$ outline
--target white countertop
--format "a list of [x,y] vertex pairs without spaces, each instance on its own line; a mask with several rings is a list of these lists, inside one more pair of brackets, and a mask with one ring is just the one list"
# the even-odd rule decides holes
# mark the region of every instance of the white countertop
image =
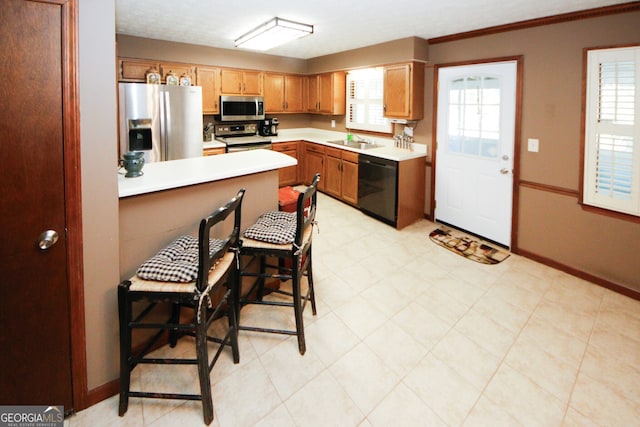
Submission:
[[414,143],[410,149],[403,149],[394,147],[394,143],[392,138],[386,138],[374,137],[367,135],[360,135],[367,139],[380,145],[381,147],[362,150],[346,146],[340,146],[333,144],[329,144],[328,141],[341,140],[346,139],[347,133],[311,128],[297,128],[295,129],[283,129],[278,131],[278,135],[271,138],[273,143],[301,140],[308,141],[332,147],[339,147],[342,149],[364,154],[375,156],[391,160],[400,161],[423,157],[426,157],[426,145]]
[[118,176],[119,197],[121,198],[208,182],[222,180],[281,168],[296,165],[298,160],[290,156],[275,151],[259,149],[233,153],[145,164],[142,170],[143,176],[131,178],[124,178],[124,170]]

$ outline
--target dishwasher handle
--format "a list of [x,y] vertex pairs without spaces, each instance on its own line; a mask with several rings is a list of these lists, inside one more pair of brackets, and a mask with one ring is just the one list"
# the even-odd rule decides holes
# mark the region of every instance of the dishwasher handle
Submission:
[[398,167],[394,164],[383,163],[375,160],[365,159],[360,158],[359,161],[360,164],[368,164],[386,168],[395,169]]

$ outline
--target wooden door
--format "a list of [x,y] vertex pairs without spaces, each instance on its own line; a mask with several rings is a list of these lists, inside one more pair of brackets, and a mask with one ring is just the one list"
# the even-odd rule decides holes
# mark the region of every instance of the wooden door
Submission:
[[318,104],[319,100],[318,95],[319,75],[314,75],[312,76],[308,76],[305,78],[307,83],[307,112],[316,112],[318,109]]
[[303,84],[304,81],[303,76],[293,75],[285,75],[285,107],[287,112],[296,113],[301,113],[305,111]]
[[326,113],[332,113],[333,101],[333,78],[331,73],[326,74],[319,75],[319,112]]
[[[0,15],[0,45],[4,48],[0,64],[2,107],[0,114],[0,147],[2,194],[0,198],[0,228],[3,232],[0,248],[0,323],[3,329],[0,338],[0,405],[63,405],[66,412],[74,407],[71,352],[71,322],[83,307],[76,307],[69,283],[82,283],[81,267],[68,260],[82,261],[79,252],[79,183],[68,179],[72,176],[79,180],[76,85],[72,72],[75,56],[71,48],[75,26],[75,2],[50,2],[18,0],[3,0]],[[38,248],[39,234],[52,229],[58,234],[58,241],[46,250]],[[83,324],[78,333],[84,337]]]
[[337,197],[341,196],[342,177],[341,174],[342,161],[340,157],[336,157],[333,155],[328,153],[326,156],[325,175],[324,184],[325,182],[325,190],[327,193]]
[[245,71],[243,74],[243,94],[248,95],[256,95],[258,96],[263,95],[262,72],[256,71]]
[[411,69],[409,64],[401,64],[403,65],[389,66],[384,68],[384,116],[387,117],[408,117],[410,113],[410,89]]
[[202,67],[198,67],[196,71],[197,79],[197,85],[202,87],[202,94],[203,114],[219,114],[219,95],[218,80],[219,70],[216,68]]
[[342,173],[342,199],[350,203],[355,204],[358,202],[357,196],[358,186],[358,153],[343,152]]
[[281,74],[264,73],[264,91],[265,113],[278,113],[284,111],[284,76]]
[[325,186],[325,172],[324,163],[325,155],[324,146],[306,142],[305,147],[304,170],[303,183],[307,185],[311,184],[313,178],[316,173],[321,173],[321,178],[318,185],[318,189],[324,190]]
[[221,93],[225,95],[240,95],[242,92],[242,71],[238,70],[228,69],[221,69]]

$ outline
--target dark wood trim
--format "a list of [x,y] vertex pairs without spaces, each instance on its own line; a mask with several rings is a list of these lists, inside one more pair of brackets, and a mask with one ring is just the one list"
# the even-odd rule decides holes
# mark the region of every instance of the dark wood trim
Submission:
[[79,118],[78,65],[78,20],[76,0],[69,0],[61,3],[62,31],[63,102],[64,164],[67,237],[67,266],[70,295],[70,311],[71,367],[74,411],[87,408],[87,376],[84,297],[83,249],[82,224],[81,172]]
[[520,151],[521,144],[523,83],[524,61],[524,55],[518,55],[516,56],[499,57],[480,60],[463,61],[443,64],[436,64],[434,68],[434,77],[433,86],[434,90],[433,99],[431,157],[431,202],[429,216],[435,220],[435,213],[436,203],[435,198],[436,168],[437,158],[436,154],[437,136],[437,121],[439,84],[438,80],[440,68],[512,61],[517,62],[516,79],[516,95],[514,134],[514,154],[513,167],[512,208],[511,243],[510,247],[511,251],[516,252],[518,247],[519,201]]
[[575,190],[528,181],[520,181],[520,186],[537,190],[549,192],[566,196],[577,198],[580,205],[583,210],[591,213],[606,216],[617,219],[636,223],[640,223],[640,217],[593,206],[587,205],[582,202],[582,196],[580,192]]
[[119,394],[119,386],[120,382],[119,378],[95,388],[88,391],[86,402],[87,403],[87,407],[92,406],[115,395]]
[[523,94],[524,80],[523,82],[524,66],[524,56],[522,55],[515,58],[517,62],[516,79],[515,121],[514,136],[514,148],[512,194],[512,212],[511,235],[511,241],[510,250],[518,250],[519,209],[519,195],[520,169],[520,165],[522,133],[522,116]]
[[476,37],[489,35],[541,26],[549,25],[572,21],[628,12],[636,11],[640,10],[640,1],[626,3],[590,9],[586,10],[533,19],[502,25],[439,37],[431,38],[427,40],[429,45],[455,41]]
[[551,259],[526,250],[520,250],[518,254],[525,257],[570,274],[621,294],[640,301],[640,291],[626,287],[591,274],[563,264]]
[[584,204],[580,199],[579,203],[584,211],[595,214],[606,216],[617,219],[640,224],[640,217],[633,215],[606,209]]
[[572,197],[578,197],[579,195],[578,191],[570,189],[554,186],[534,182],[530,181],[522,180],[519,183],[520,186],[534,189],[542,191],[550,192],[567,196]]

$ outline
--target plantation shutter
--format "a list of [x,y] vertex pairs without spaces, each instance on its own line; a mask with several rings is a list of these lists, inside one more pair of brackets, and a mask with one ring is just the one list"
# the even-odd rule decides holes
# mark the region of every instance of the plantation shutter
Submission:
[[592,50],[588,52],[586,123],[585,130],[585,170],[583,199],[586,204],[640,216],[640,122],[638,118],[640,107],[640,91],[638,85],[638,79],[640,75],[640,48],[620,48],[618,49]]
[[383,72],[382,68],[367,69],[350,71],[347,76],[347,94],[346,125],[347,129],[354,129],[388,133],[392,132],[391,124],[383,116]]

